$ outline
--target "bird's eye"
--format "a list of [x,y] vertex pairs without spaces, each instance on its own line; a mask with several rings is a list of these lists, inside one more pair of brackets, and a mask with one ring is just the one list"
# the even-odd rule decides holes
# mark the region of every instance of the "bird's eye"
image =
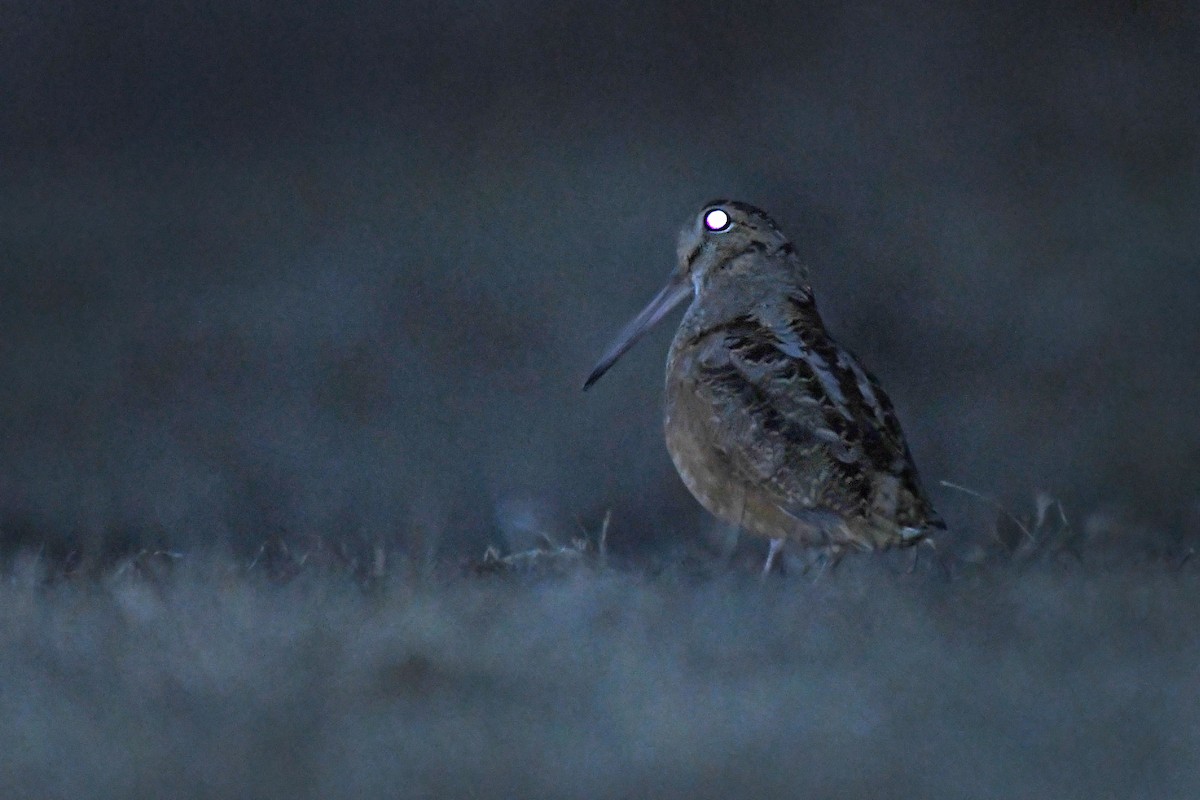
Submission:
[[704,225],[709,231],[716,232],[722,232],[728,229],[731,224],[731,219],[727,212],[720,208],[714,208],[705,213],[704,218]]

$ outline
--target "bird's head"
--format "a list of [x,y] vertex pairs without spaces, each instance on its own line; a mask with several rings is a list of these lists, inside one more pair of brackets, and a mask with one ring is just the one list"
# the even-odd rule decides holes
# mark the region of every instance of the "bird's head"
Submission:
[[795,256],[793,246],[765,212],[749,204],[728,200],[716,200],[707,204],[683,226],[678,239],[676,266],[663,289],[616,337],[585,382],[584,389],[592,385],[643,335],[686,298],[699,298],[709,291],[724,287],[733,291],[785,283],[807,284],[807,276]]
[[792,245],[771,218],[763,211],[751,205],[737,201],[717,200],[705,205],[680,231],[677,248],[677,266],[671,277],[672,282],[690,284],[698,296],[719,276],[719,281],[766,277],[778,270],[772,268],[783,265],[778,256],[790,256],[794,251]]

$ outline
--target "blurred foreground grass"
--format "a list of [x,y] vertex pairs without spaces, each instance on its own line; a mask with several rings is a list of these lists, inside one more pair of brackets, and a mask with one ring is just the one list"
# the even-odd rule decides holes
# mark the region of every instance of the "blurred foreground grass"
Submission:
[[798,569],[760,582],[747,554],[743,563],[604,564],[591,542],[446,567],[405,560],[379,549],[356,558],[326,547],[273,543],[249,559],[214,553],[141,552],[101,564],[55,565],[29,551],[9,555],[0,586],[0,798],[501,797],[998,797],[1197,796],[1200,784],[1200,571],[1186,548],[1132,559],[1115,547],[1079,553],[1065,546],[1008,547],[992,536],[1001,553],[960,548],[951,562],[901,553],[847,558],[835,568]]

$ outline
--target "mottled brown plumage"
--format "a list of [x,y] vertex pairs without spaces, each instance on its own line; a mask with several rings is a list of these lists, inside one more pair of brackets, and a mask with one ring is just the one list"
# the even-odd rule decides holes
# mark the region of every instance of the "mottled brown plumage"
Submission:
[[687,296],[693,297],[672,344],[667,364],[665,432],[668,449],[685,485],[707,510],[742,529],[773,540],[767,570],[784,541],[836,549],[875,549],[915,543],[941,522],[925,494],[891,402],[874,377],[830,337],[816,308],[808,276],[790,243],[764,211],[735,201],[713,201],[685,226],[679,237],[678,264],[665,288],[623,332],[586,381],[589,387],[647,330]]

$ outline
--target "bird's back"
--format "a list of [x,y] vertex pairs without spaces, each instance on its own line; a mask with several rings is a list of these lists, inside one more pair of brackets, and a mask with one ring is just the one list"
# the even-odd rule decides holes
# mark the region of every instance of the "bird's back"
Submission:
[[877,548],[917,541],[928,528],[942,526],[925,493],[890,400],[874,378],[853,355],[829,338],[807,288],[795,287],[791,291],[767,292],[740,309],[734,304],[706,308],[703,295],[694,302],[675,339],[668,362],[666,424],[668,449],[690,490],[713,513],[758,535],[794,540],[806,544]]

